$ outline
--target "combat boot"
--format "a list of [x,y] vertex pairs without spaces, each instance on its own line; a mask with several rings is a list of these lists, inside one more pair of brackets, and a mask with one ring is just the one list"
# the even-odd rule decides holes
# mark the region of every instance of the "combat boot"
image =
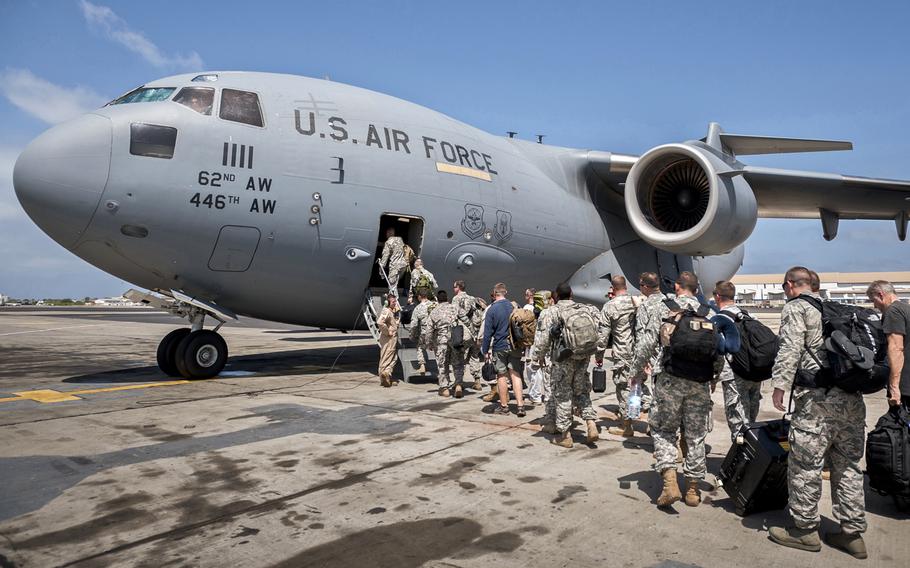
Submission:
[[677,480],[677,471],[673,468],[666,468],[661,473],[663,480],[663,490],[657,500],[657,507],[666,507],[680,500],[681,496]]
[[386,388],[391,387],[391,383],[389,373],[387,372],[383,372],[380,376],[380,382],[382,387]]
[[571,449],[573,446],[573,441],[571,435],[571,431],[567,431],[561,434],[557,434],[552,440],[551,438],[551,443],[566,448]]
[[698,487],[699,479],[687,479],[687,489],[685,495],[685,504],[691,507],[695,507],[699,505],[701,501],[700,491]]
[[482,381],[478,380],[475,380],[471,389],[478,392],[483,390],[483,385]]
[[495,385],[493,385],[488,393],[481,398],[485,402],[492,402],[498,398],[498,393]]
[[459,399],[463,397],[463,389],[461,384],[457,384],[454,388],[454,397]]
[[555,424],[556,423],[548,422],[543,425],[541,431],[547,434],[556,434],[557,430]]
[[860,533],[847,533],[842,531],[837,533],[828,533],[824,535],[824,541],[831,546],[846,552],[857,559],[867,559],[867,552],[864,540]]
[[587,432],[586,442],[593,443],[599,439],[599,431],[595,420],[586,420]]
[[778,544],[788,547],[806,551],[817,552],[821,550],[821,545],[817,529],[801,529],[794,526],[788,527],[771,527],[769,530],[769,539]]
[[439,391],[439,396],[444,397],[450,397],[451,395],[450,389],[446,388],[440,388]]
[[608,429],[608,433],[615,435],[630,438],[634,436],[633,424],[632,420],[627,418],[623,420],[622,427],[615,426]]

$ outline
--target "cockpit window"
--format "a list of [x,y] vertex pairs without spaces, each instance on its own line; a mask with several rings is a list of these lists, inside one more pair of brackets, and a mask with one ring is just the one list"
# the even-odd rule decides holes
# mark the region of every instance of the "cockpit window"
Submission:
[[219,113],[220,118],[231,121],[262,127],[263,123],[262,115],[257,94],[250,92],[228,89],[222,89],[221,102]]
[[189,108],[203,115],[211,115],[214,98],[214,89],[202,87],[187,87],[180,90],[174,98],[173,101]]
[[175,88],[165,87],[140,87],[109,103],[110,105],[145,102],[156,102],[166,100],[174,92]]
[[177,128],[141,123],[131,123],[130,153],[134,155],[170,159],[174,154],[177,132]]

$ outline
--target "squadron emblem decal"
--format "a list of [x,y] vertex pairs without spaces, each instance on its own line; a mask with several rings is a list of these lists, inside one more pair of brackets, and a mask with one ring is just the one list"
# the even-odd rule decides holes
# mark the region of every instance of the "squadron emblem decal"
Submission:
[[494,233],[501,243],[508,241],[511,237],[513,233],[512,224],[512,217],[510,212],[499,210],[496,211],[496,223],[494,227]]
[[483,207],[478,205],[470,204],[465,204],[465,214],[461,225],[463,233],[471,239],[475,239],[482,235],[485,229],[485,224],[483,218]]

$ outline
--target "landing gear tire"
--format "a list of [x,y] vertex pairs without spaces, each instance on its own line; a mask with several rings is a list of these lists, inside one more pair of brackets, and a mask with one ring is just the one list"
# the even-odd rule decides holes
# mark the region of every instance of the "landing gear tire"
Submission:
[[177,347],[181,340],[190,334],[190,328],[180,328],[171,332],[164,337],[159,344],[157,351],[157,363],[160,370],[166,375],[170,377],[179,377],[181,374],[175,362]]
[[223,338],[218,334],[209,330],[200,330],[191,333],[180,340],[177,346],[175,356],[175,363],[180,375],[187,379],[206,379],[218,375],[223,369],[226,363],[228,355],[228,348]]

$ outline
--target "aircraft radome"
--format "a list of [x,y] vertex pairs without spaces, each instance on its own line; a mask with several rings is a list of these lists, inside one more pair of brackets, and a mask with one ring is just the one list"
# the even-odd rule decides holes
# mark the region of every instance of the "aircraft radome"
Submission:
[[744,245],[759,217],[819,217],[826,239],[835,238],[839,219],[881,219],[895,222],[899,239],[906,238],[910,182],[753,167],[738,161],[742,155],[851,149],[849,142],[727,134],[712,122],[704,139],[659,145],[640,156],[550,146],[488,134],[427,108],[371,91],[324,80],[265,73],[215,72],[174,76],[150,82],[95,111],[50,129],[32,142],[15,162],[14,184],[17,197],[32,220],[57,242],[93,265],[157,294],[130,294],[189,319],[191,326],[169,334],[159,346],[158,361],[164,371],[194,378],[214,376],[224,367],[228,349],[216,330],[202,329],[206,314],[222,323],[238,314],[303,325],[349,329],[370,323],[372,290],[384,287],[376,262],[386,227],[395,227],[443,284],[462,278],[480,296],[498,281],[548,287],[568,279],[578,299],[602,303],[611,275],[624,274],[632,284],[642,270],[658,271],[666,287],[682,269],[694,269],[706,283],[731,277],[741,265]]

